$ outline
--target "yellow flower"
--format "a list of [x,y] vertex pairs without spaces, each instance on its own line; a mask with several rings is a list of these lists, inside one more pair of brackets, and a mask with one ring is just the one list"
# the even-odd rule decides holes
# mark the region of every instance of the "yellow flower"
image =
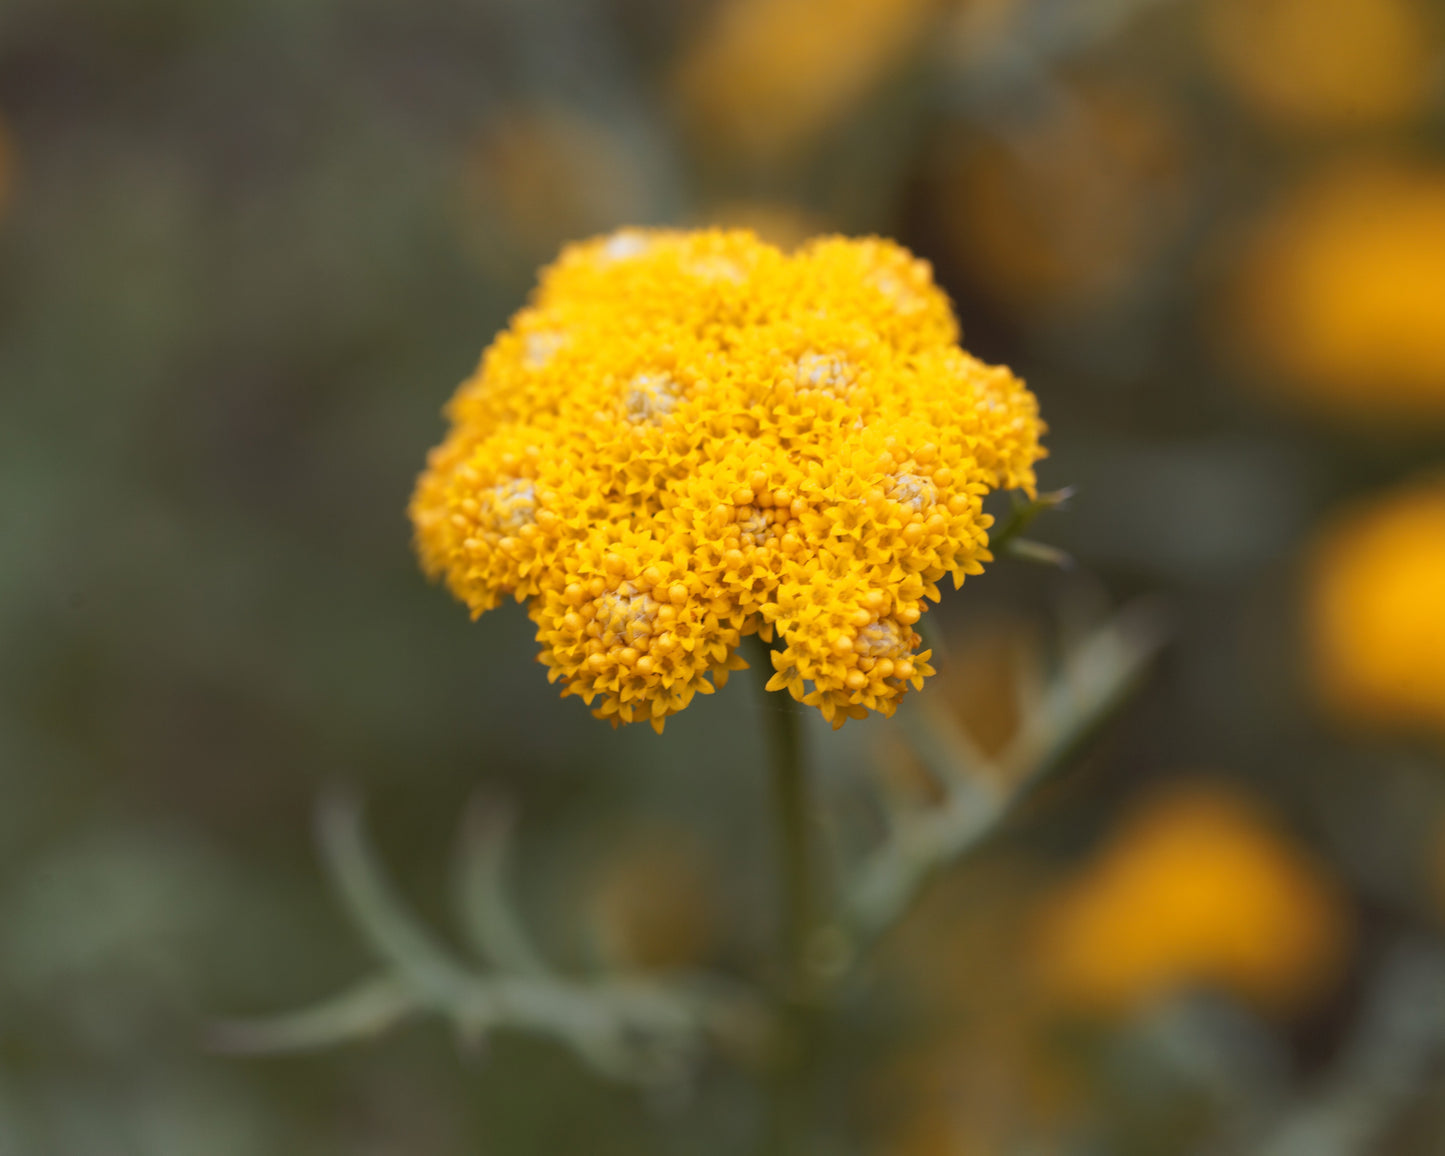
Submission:
[[1024,1150],[1057,1151],[1065,1147],[1063,1134],[1088,1101],[1088,1091],[1055,1044],[1052,1026],[1029,985],[1027,970],[1018,967],[1045,877],[1034,862],[997,850],[942,879],[910,916],[880,960],[912,1012],[911,1031],[878,1069],[870,1090],[885,1121],[883,1140],[873,1149],[888,1156],[955,1156]]
[[828,128],[861,100],[905,56],[925,28],[937,0],[734,0],[720,5],[684,58],[676,80],[683,108],[712,145],[758,161],[776,160]]
[[590,914],[595,940],[608,966],[621,970],[677,971],[702,965],[717,945],[719,908],[714,867],[695,840],[678,828],[648,824],[620,830],[619,850],[596,870],[590,897]]
[[487,120],[471,141],[458,166],[456,209],[459,225],[470,250],[497,276],[508,276],[523,268],[530,272],[540,258],[552,255],[563,240],[611,228],[618,221],[633,219],[648,211],[647,188],[638,158],[630,153],[626,141],[600,121],[545,105],[512,108]]
[[1244,352],[1277,372],[1278,385],[1324,409],[1377,422],[1445,418],[1445,293],[1441,293],[1441,270],[1445,268],[1445,170],[1357,166],[1329,174],[1299,192],[1265,220],[1243,258],[1229,315]]
[[1421,0],[1209,0],[1203,7],[1203,40],[1224,80],[1242,100],[1265,116],[1286,126],[1343,127],[1397,122],[1420,110],[1431,95],[1439,43],[1427,5]]
[[1174,786],[1144,802],[1125,822],[1110,843],[1043,911],[1035,948],[1044,988],[1068,1003],[1097,1011],[1122,1011],[1187,985],[1207,984],[1229,990],[1270,1011],[1294,1011],[1338,977],[1350,931],[1338,894],[1311,861],[1260,817],[1247,800],[1220,786],[1201,783]]
[[1128,291],[1183,217],[1185,156],[1177,126],[1157,97],[1122,86],[1072,85],[1062,93],[1067,99],[1046,105],[1007,134],[980,139],[972,128],[942,144],[934,163],[933,198],[956,264],[974,278],[980,290],[1013,306],[1065,308],[1103,304]]
[[836,726],[874,710],[891,713],[901,695],[933,672],[914,627],[946,575],[957,585],[989,559],[983,496],[993,488],[1032,488],[1042,429],[1034,397],[1007,369],[984,366],[957,346],[957,324],[926,263],[883,240],[819,239],[790,256],[744,232],[627,231],[567,249],[449,405],[452,428],[419,482],[410,508],[422,562],[478,615],[509,594],[528,603],[550,677],[615,723],[648,720],[660,731],[665,719],[745,665],[734,652],[747,633],[781,641],[770,686],[817,707]]
[[1417,484],[1343,516],[1326,533],[1313,554],[1306,610],[1313,679],[1321,698],[1343,717],[1371,725],[1445,730],[1445,480]]

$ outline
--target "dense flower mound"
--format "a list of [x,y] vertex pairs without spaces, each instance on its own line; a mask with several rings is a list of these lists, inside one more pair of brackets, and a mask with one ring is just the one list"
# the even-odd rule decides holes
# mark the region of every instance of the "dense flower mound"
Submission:
[[946,575],[958,584],[990,559],[982,497],[994,488],[1033,488],[1041,431],[1035,398],[1007,369],[985,366],[957,347],[958,327],[926,264],[886,241],[824,238],[788,255],[745,232],[626,231],[567,249],[449,405],[450,433],[431,454],[410,506],[421,559],[478,616],[509,594],[527,601],[550,676],[615,723],[649,720],[654,727],[745,665],[735,650],[751,632],[777,644],[771,686],[817,707],[836,726],[874,710],[890,715],[902,694],[933,672],[915,626]]

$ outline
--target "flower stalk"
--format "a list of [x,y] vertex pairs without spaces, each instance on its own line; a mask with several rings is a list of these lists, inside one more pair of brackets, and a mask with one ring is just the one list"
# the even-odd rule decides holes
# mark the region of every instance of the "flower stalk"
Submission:
[[768,1112],[762,1150],[767,1156],[785,1156],[799,1151],[810,1133],[809,1108],[814,1041],[825,1016],[810,950],[820,924],[821,898],[815,867],[814,814],[804,751],[801,712],[792,701],[769,693],[765,687],[773,669],[770,648],[755,636],[751,660],[757,674],[770,765],[769,776],[777,840],[780,890],[778,979],[774,990],[775,1054],[767,1074],[770,1078]]
[[[521,919],[506,885],[511,812],[499,800],[478,801],[467,811],[456,858],[457,905],[462,936],[476,959],[458,955],[407,909],[365,836],[359,802],[346,794],[324,800],[318,831],[325,865],[350,918],[378,961],[377,969],[341,994],[290,1014],[215,1025],[211,1045],[232,1054],[313,1050],[369,1038],[426,1015],[441,1017],[471,1046],[502,1030],[552,1037],[602,1076],[645,1086],[684,1086],[706,1052],[716,1050],[762,1074],[768,1099],[761,1151],[769,1156],[797,1156],[817,1149],[820,1066],[842,1010],[865,993],[871,949],[911,911],[930,881],[990,838],[1033,783],[1060,765],[1121,705],[1159,649],[1165,635],[1155,608],[1135,604],[1076,641],[1050,682],[1031,691],[1024,725],[1010,746],[994,760],[983,760],[967,736],[940,710],[905,711],[898,717],[902,736],[943,790],[944,802],[923,809],[897,809],[889,836],[867,856],[840,871],[836,901],[818,874],[818,807],[809,790],[800,707],[773,694],[762,699],[779,841],[781,962],[761,992],[716,974],[567,976],[553,969]],[[769,649],[757,639],[753,666],[764,676],[772,664]]]
[[[776,827],[782,896],[781,913],[781,957],[785,977],[782,985],[794,999],[805,999],[809,988],[808,947],[817,919],[817,900],[810,821],[810,793],[803,753],[800,714],[792,702],[767,695],[762,702],[770,759],[770,786]],[[766,676],[772,667],[770,663],[761,673]]]

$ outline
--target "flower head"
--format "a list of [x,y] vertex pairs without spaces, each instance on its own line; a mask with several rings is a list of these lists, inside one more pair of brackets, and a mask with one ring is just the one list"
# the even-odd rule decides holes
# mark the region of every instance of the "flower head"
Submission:
[[858,104],[918,45],[933,19],[935,0],[736,0],[716,7],[684,55],[675,77],[680,106],[713,151],[742,161],[775,162],[806,147]]
[[1216,784],[1201,781],[1164,788],[1139,803],[1109,844],[1042,912],[1036,948],[1041,980],[1052,994],[1069,1004],[1099,1011],[1124,1011],[1193,984],[1224,988],[1268,1010],[1294,1011],[1338,977],[1348,946],[1350,927],[1336,887],[1305,854],[1272,828],[1247,798]]
[[973,125],[949,133],[939,148],[930,186],[942,229],[941,239],[978,291],[1016,310],[1069,313],[1100,309],[1123,301],[1147,276],[1187,216],[1188,143],[1178,119],[1160,96],[1117,83],[1073,83],[1060,89],[1063,99],[1020,112],[1002,132],[981,136]]
[[715,866],[692,835],[685,835],[681,829],[645,822],[621,829],[616,851],[596,867],[588,900],[591,927],[598,951],[611,965],[636,971],[677,971],[702,966],[718,945],[719,932]]
[[1445,481],[1427,479],[1343,515],[1324,534],[1311,559],[1306,613],[1311,673],[1321,700],[1336,714],[1351,721],[1380,728],[1445,732],[1445,509]]
[[1225,312],[1239,356],[1263,366],[1260,382],[1291,400],[1340,419],[1386,426],[1445,420],[1445,295],[1439,291],[1440,271],[1445,265],[1445,169],[1415,164],[1355,162],[1313,178],[1267,213],[1244,247]]
[[1223,81],[1242,102],[1265,119],[1287,128],[1341,128],[1395,124],[1407,120],[1427,106],[1432,89],[1436,55],[1434,18],[1429,0],[1210,0],[1201,7],[1203,44]]
[[567,249],[449,405],[450,431],[419,481],[410,509],[422,561],[479,615],[509,594],[528,603],[550,677],[615,723],[648,720],[660,731],[665,719],[745,665],[735,653],[743,635],[779,641],[772,686],[818,708],[836,726],[874,710],[890,714],[903,693],[933,672],[914,627],[948,575],[958,584],[989,559],[983,496],[995,488],[1032,488],[1041,432],[1035,399],[1007,369],[984,366],[957,346],[957,325],[926,264],[886,241],[824,238],[788,255],[745,232],[624,231]]

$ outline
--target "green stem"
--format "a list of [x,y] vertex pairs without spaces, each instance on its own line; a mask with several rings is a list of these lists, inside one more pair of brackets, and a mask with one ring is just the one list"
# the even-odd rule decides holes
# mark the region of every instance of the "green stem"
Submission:
[[807,949],[814,918],[811,841],[809,836],[808,787],[803,762],[799,715],[790,702],[766,703],[765,716],[772,762],[771,789],[779,842],[779,860],[783,892],[781,944],[787,987],[794,998],[801,997],[808,985]]
[[1002,556],[1030,526],[1041,513],[1066,507],[1075,492],[1072,486],[1055,491],[1043,493],[1032,499],[1024,499],[1015,492],[1011,509],[1007,519],[991,533],[989,539],[989,549],[997,556]]
[[[808,1149],[808,1106],[817,995],[808,953],[818,920],[809,790],[803,756],[800,711],[786,694],[764,692],[761,703],[770,756],[772,797],[779,842],[779,865],[782,879],[781,946],[783,966],[775,1000],[781,1030],[780,1051],[772,1076],[770,1113],[764,1151],[771,1156],[794,1156]],[[768,648],[758,639],[753,662],[764,685],[772,669]]]

